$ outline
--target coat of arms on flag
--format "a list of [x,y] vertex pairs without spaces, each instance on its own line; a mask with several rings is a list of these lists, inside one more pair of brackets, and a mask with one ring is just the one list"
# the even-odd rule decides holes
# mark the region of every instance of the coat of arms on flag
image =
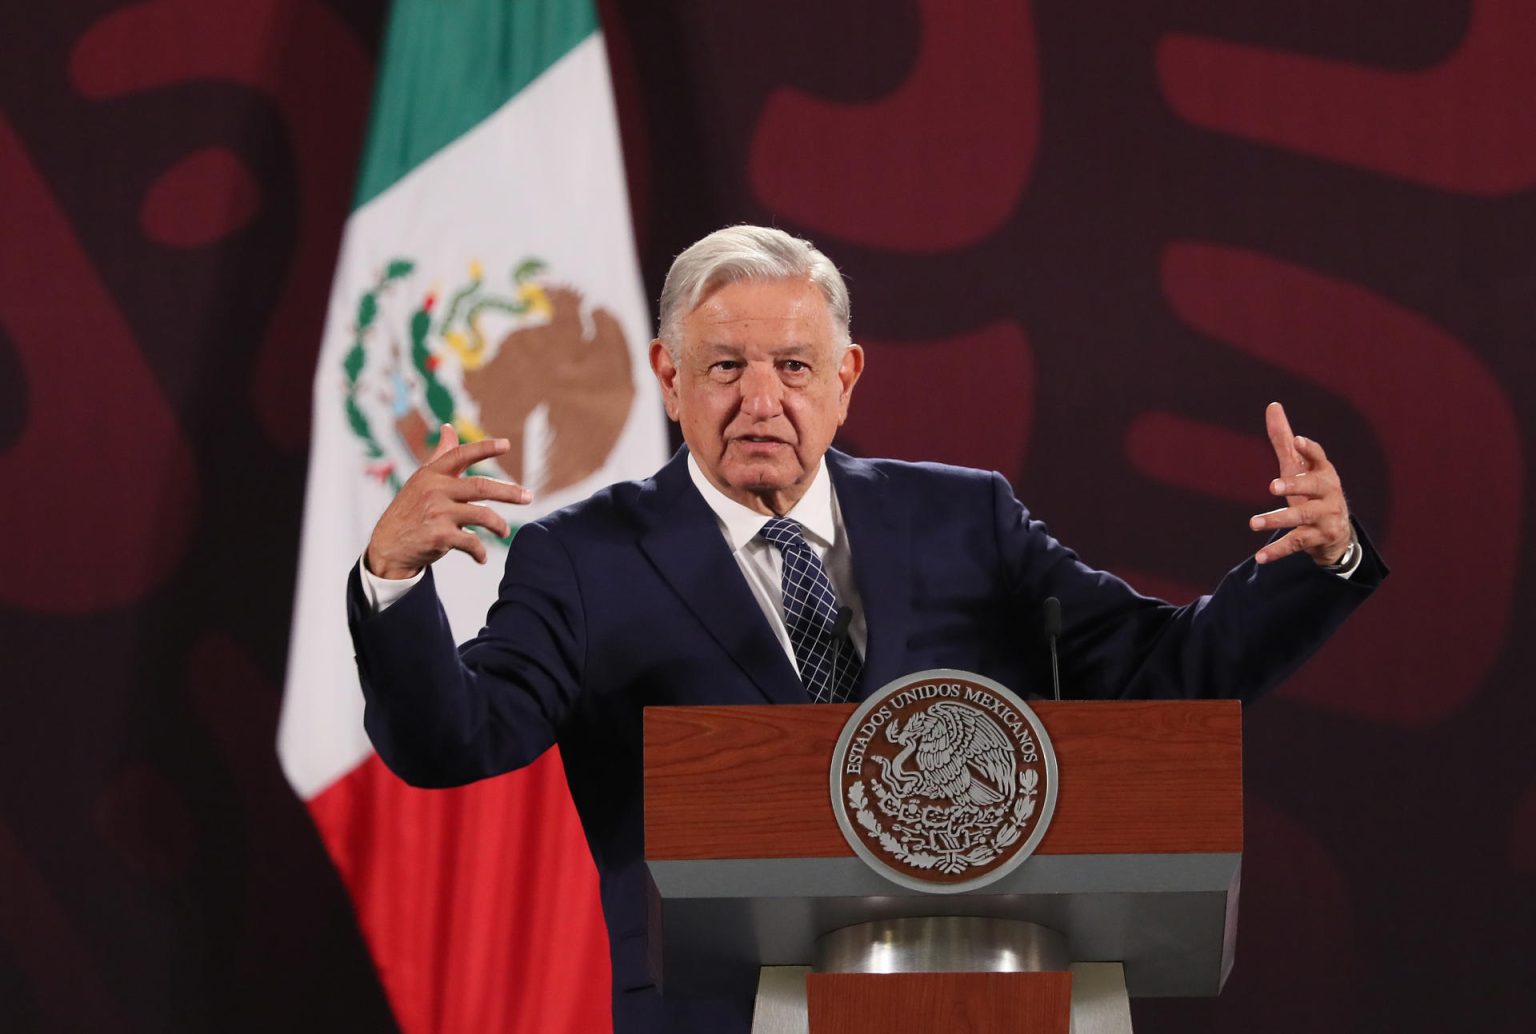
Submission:
[[477,259],[467,263],[465,281],[443,291],[420,273],[416,260],[398,256],[387,262],[358,298],[352,344],[342,359],[346,424],[360,442],[366,473],[394,489],[435,450],[441,424],[452,424],[463,443],[496,436],[511,441],[510,452],[491,463],[493,475],[509,478],[537,492],[556,491],[578,484],[603,467],[628,419],[636,394],[630,349],[621,324],[609,308],[589,303],[580,290],[568,285],[546,286],[544,261],[524,257],[498,284]]

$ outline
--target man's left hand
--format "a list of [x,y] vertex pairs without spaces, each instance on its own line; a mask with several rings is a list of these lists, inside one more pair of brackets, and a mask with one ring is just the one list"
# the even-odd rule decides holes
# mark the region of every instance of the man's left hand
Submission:
[[1348,549],[1352,534],[1348,509],[1338,473],[1317,441],[1294,435],[1281,404],[1275,401],[1266,408],[1266,428],[1279,465],[1280,476],[1270,483],[1271,493],[1285,498],[1287,506],[1251,517],[1250,526],[1253,530],[1292,529],[1254,554],[1257,564],[1272,562],[1297,552],[1306,552],[1320,566],[1336,565]]

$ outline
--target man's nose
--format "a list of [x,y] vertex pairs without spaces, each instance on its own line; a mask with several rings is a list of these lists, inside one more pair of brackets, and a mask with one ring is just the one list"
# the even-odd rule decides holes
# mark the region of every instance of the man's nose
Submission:
[[783,387],[775,369],[769,364],[749,364],[740,381],[742,396],[742,410],[746,415],[756,418],[770,417],[778,414],[781,409]]

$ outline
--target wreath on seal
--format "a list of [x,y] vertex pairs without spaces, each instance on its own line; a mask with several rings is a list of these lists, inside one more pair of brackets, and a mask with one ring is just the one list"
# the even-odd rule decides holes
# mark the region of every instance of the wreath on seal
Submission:
[[879,810],[899,819],[914,821],[951,817],[963,808],[975,812],[974,823],[983,828],[996,828],[990,843],[976,844],[966,851],[937,854],[924,848],[922,838],[914,835],[898,821],[892,824],[895,832],[886,829],[870,806],[864,780],[857,780],[847,788],[848,803],[858,823],[869,837],[900,862],[919,870],[937,869],[950,875],[958,875],[973,866],[984,865],[996,859],[1001,851],[1016,842],[1036,808],[1039,789],[1039,772],[1027,768],[1021,775],[1020,793],[1010,808],[1006,805],[980,810],[963,806],[922,808],[912,801],[903,800],[885,790],[877,780],[868,780],[878,799]]

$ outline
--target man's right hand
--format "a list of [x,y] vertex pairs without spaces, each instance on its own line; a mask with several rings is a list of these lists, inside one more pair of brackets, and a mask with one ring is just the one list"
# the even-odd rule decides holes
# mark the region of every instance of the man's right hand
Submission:
[[444,423],[437,448],[431,457],[406,481],[376,525],[363,558],[369,572],[384,579],[401,579],[413,577],[452,549],[462,550],[483,565],[488,560],[485,546],[469,526],[479,526],[502,538],[511,533],[507,522],[492,509],[478,503],[486,500],[525,505],[534,497],[529,490],[512,482],[479,476],[467,478],[460,476],[473,464],[506,453],[510,447],[507,439],[487,439],[460,446],[454,427]]

